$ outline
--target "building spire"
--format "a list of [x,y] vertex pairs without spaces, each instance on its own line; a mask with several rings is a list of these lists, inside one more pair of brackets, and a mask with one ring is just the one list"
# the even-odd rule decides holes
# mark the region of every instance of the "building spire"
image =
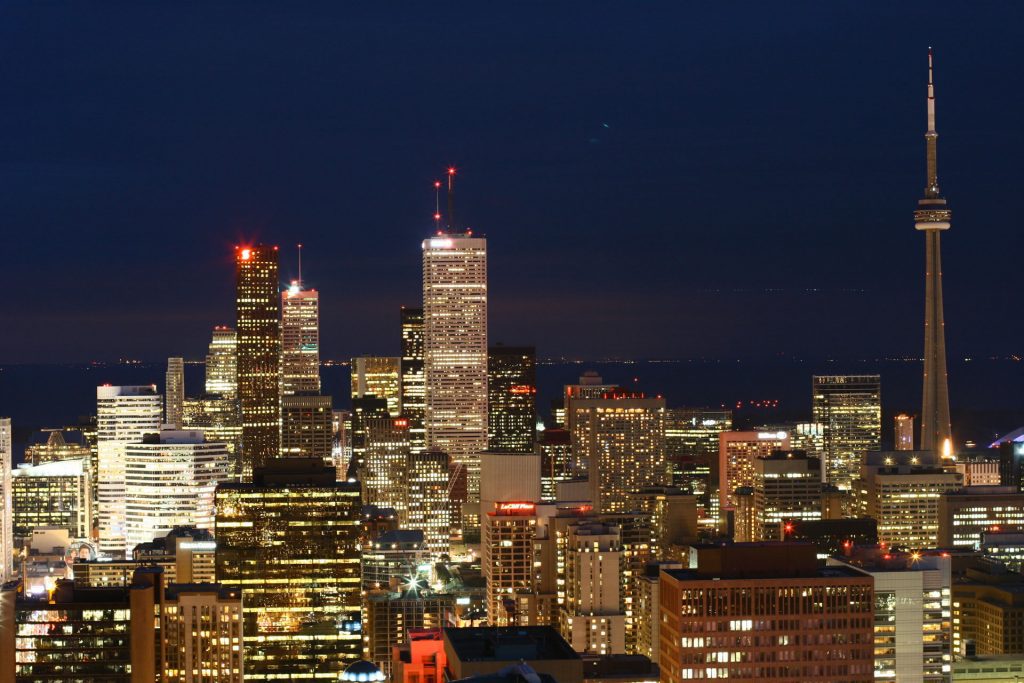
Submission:
[[928,55],[927,115],[926,147],[927,151],[927,185],[925,191],[925,198],[937,198],[941,197],[938,184],[937,173],[937,133],[935,119],[935,96],[933,74],[933,51],[929,46]]
[[454,178],[457,170],[453,167],[449,167],[447,171],[448,175],[448,214],[449,230],[455,233],[456,227],[454,208]]

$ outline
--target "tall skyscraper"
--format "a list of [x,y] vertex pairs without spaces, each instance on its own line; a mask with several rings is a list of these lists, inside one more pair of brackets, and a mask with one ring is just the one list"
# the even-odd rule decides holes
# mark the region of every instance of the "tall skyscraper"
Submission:
[[921,420],[921,450],[944,452],[947,440],[951,442],[951,427],[947,375],[941,269],[941,232],[950,229],[951,212],[940,192],[937,174],[937,133],[935,121],[935,100],[932,67],[932,53],[929,47],[929,64],[927,98],[927,130],[925,134],[927,161],[927,184],[915,214],[915,228],[925,233],[926,245],[925,341],[924,348],[923,392]]
[[666,408],[666,424],[665,431],[666,457],[672,470],[673,484],[689,489],[700,496],[708,492],[710,474],[719,451],[719,432],[732,430],[732,411],[725,409],[693,408]]
[[213,329],[211,341],[206,358],[205,377],[205,391],[212,394],[216,394],[226,399],[235,399],[238,395],[237,360],[237,337],[235,329],[225,326],[218,326]]
[[894,442],[895,450],[914,450],[914,416],[903,413],[900,413],[894,417]]
[[12,574],[13,528],[14,521],[12,491],[12,468],[13,458],[11,418],[0,418],[0,475],[0,537],[0,582],[5,582],[10,579]]
[[488,450],[499,452],[533,453],[536,433],[536,355],[534,347],[513,347],[499,344],[488,348]]
[[579,471],[587,473],[591,501],[597,512],[624,512],[630,507],[629,494],[649,486],[669,484],[670,474],[665,458],[664,427],[665,400],[661,398],[647,398],[642,394],[619,390],[597,399],[573,399],[570,403],[569,423],[573,426],[571,435],[573,453]]
[[331,460],[334,435],[332,401],[331,397],[304,392],[282,397],[282,408],[281,451],[282,456],[315,457],[325,461]]
[[338,680],[346,665],[359,658],[362,648],[359,632],[349,624],[357,621],[360,608],[360,554],[361,510],[359,485],[335,481],[335,471],[316,458],[285,458],[272,460],[253,472],[253,483],[230,483],[219,486],[216,493],[217,580],[240,586],[243,593],[246,680]]
[[319,295],[317,290],[304,290],[300,282],[294,280],[291,285],[281,293],[281,325],[280,329],[282,354],[281,367],[281,387],[282,395],[286,396],[298,393],[319,393],[321,385],[319,371]]
[[[717,508],[725,509],[735,504],[734,490],[743,487],[753,487],[755,472],[754,464],[757,458],[770,456],[775,450],[788,450],[790,445],[788,433],[784,431],[772,432],[746,431],[728,431],[719,433],[719,457],[712,480],[717,490]],[[708,504],[715,503],[711,497]]]
[[[778,450],[769,456],[757,458],[754,462],[754,477],[750,499],[751,515],[737,514],[735,541],[764,541],[783,540],[782,532],[785,525],[810,520],[817,520],[822,518],[821,497],[822,485],[819,459],[799,451],[788,451]],[[739,522],[747,519],[751,522],[744,525]]]
[[351,362],[351,395],[352,399],[361,398],[370,395],[386,400],[388,412],[391,417],[397,417],[402,414],[403,409],[401,401],[401,374],[399,357],[374,357],[354,357]]
[[242,478],[247,481],[256,466],[280,454],[280,375],[281,347],[280,336],[281,318],[277,247],[259,245],[251,247],[236,247],[237,301],[237,373],[242,419]]
[[403,415],[410,420],[410,448],[415,452],[425,449],[425,392],[424,347],[424,328],[423,309],[402,306],[401,311],[401,403]]
[[184,375],[184,362],[182,357],[170,357],[167,362],[165,390],[165,408],[164,423],[180,430],[183,424],[183,406],[185,398]]
[[569,525],[565,553],[565,579],[566,599],[561,618],[561,633],[576,651],[597,655],[625,654],[627,622],[625,589],[627,585],[627,563],[622,541],[622,529],[613,523],[588,520]]
[[206,442],[202,431],[163,430],[156,434],[144,435],[142,442],[127,445],[125,460],[125,536],[128,549],[162,535],[179,526],[193,526],[203,529],[213,529],[214,492],[217,485],[228,480],[231,472],[230,457],[226,443]]
[[446,453],[435,450],[428,450],[410,454],[408,458],[407,481],[407,500],[406,504],[408,519],[407,528],[423,530],[427,546],[435,560],[450,551],[450,510],[448,494],[450,461]]
[[881,407],[879,375],[839,375],[819,376],[812,377],[812,408],[814,421],[824,426],[824,473],[826,482],[845,490],[849,490],[852,481],[858,477],[864,453],[881,449]]
[[163,399],[154,386],[104,386],[97,387],[97,489],[98,493],[97,512],[99,520],[99,543],[101,552],[112,557],[123,557],[125,550],[125,520],[126,450],[128,445],[141,443],[146,434],[159,433],[163,414]]
[[365,424],[365,463],[359,479],[363,487],[363,504],[392,508],[397,512],[401,527],[407,528],[408,513],[406,507],[407,502],[409,443],[409,421],[405,418],[378,417],[367,420]]
[[71,460],[54,461],[36,465],[22,464],[12,474],[12,488],[14,533],[21,538],[31,537],[33,529],[44,527],[66,528],[73,539],[85,539],[90,537],[92,530],[93,498],[88,458]]
[[468,500],[479,500],[479,453],[487,449],[487,350],[487,257],[486,238],[474,237],[471,230],[458,230],[453,219],[449,229],[423,241],[423,289],[426,401],[426,446],[447,452],[456,468],[465,470]]

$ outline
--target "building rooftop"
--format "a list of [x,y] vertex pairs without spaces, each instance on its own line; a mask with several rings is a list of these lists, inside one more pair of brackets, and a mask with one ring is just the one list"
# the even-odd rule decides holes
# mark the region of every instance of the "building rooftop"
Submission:
[[241,589],[236,586],[227,586],[217,583],[171,583],[165,587],[165,596],[171,599],[175,599],[183,594],[194,593],[216,593],[219,599],[234,599],[241,600]]
[[443,633],[445,640],[450,643],[454,654],[461,662],[474,661],[575,660],[581,658],[556,630],[548,626],[523,626],[521,627],[474,627],[445,629]]
[[392,546],[397,546],[402,549],[409,549],[409,546],[423,546],[425,542],[425,538],[423,530],[417,529],[399,529],[385,532],[374,542],[375,547],[379,548],[386,549]]
[[21,464],[11,474],[16,477],[64,477],[83,476],[88,465],[85,458],[72,459],[48,462],[37,465]]
[[691,547],[691,566],[686,569],[666,569],[665,572],[680,581],[690,580],[696,581],[727,579],[737,580],[748,579],[817,578],[825,577],[862,576],[857,571],[844,567],[820,567],[817,560],[816,548],[812,543],[792,542],[759,542],[748,543],[699,544]]

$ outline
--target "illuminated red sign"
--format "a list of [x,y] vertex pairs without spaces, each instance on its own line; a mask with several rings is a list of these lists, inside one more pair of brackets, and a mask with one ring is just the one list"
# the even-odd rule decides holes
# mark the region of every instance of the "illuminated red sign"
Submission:
[[501,502],[496,503],[496,507],[499,512],[509,514],[530,514],[534,513],[536,505],[534,503],[526,502]]
[[405,418],[399,418],[392,421],[395,428],[403,429],[408,428],[409,424],[409,420]]
[[526,385],[517,385],[510,388],[510,393],[518,395],[536,394],[536,388],[532,386]]

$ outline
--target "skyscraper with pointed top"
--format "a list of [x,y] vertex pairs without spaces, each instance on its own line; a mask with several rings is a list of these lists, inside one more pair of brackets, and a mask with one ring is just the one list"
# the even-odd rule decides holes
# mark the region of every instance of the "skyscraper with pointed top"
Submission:
[[951,442],[951,431],[947,376],[941,272],[941,233],[950,228],[951,212],[940,192],[937,175],[937,134],[935,120],[935,99],[932,61],[932,52],[929,47],[928,59],[927,118],[928,127],[925,134],[927,155],[927,184],[915,214],[915,228],[925,233],[926,245],[925,341],[924,350],[923,389],[921,421],[921,449],[945,453],[947,442]]

